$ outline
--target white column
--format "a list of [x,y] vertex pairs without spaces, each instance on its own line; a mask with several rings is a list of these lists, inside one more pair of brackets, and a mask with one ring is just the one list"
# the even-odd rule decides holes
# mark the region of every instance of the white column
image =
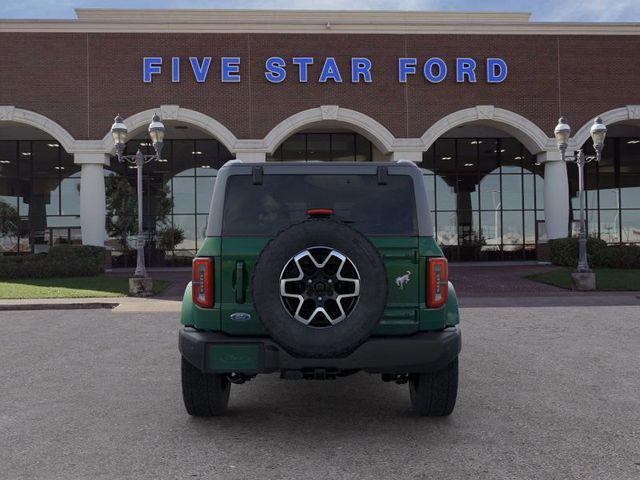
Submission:
[[392,161],[404,160],[408,160],[413,162],[418,163],[422,162],[423,158],[423,153],[420,151],[393,151],[391,157]]
[[266,162],[266,152],[236,152],[236,159],[246,162],[253,163]]
[[109,157],[103,153],[75,153],[74,162],[81,165],[80,200],[80,208],[82,243],[86,245],[104,246],[106,235],[105,227],[106,209],[106,202],[103,166],[109,162]]
[[548,239],[564,238],[568,236],[569,208],[569,189],[566,162],[562,161],[560,153],[553,151],[539,153],[537,157],[539,163],[544,163],[544,188],[545,220]]

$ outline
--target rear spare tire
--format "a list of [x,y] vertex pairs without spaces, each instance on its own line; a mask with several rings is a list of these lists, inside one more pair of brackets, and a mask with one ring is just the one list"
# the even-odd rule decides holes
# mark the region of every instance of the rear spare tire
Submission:
[[346,224],[328,219],[313,219],[294,225],[278,234],[262,251],[255,266],[252,283],[254,305],[267,331],[286,350],[298,356],[322,358],[340,356],[350,353],[367,339],[382,317],[387,298],[387,278],[384,265],[376,249],[367,238]]

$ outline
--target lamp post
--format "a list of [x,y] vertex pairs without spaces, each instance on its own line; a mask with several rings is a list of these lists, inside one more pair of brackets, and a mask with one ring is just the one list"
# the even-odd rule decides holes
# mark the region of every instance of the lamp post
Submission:
[[587,233],[585,213],[586,206],[584,184],[584,166],[593,161],[598,162],[600,161],[606,135],[607,129],[600,117],[595,119],[590,131],[593,144],[596,155],[586,155],[582,149],[572,154],[566,154],[571,133],[571,129],[565,118],[560,118],[558,124],[555,128],[554,133],[563,161],[575,162],[578,167],[579,195],[580,208],[579,241],[579,258],[576,273],[573,277],[576,283],[576,276],[587,273],[583,277],[592,277],[586,281],[593,283],[593,288],[577,288],[580,289],[595,289],[595,279],[588,265],[587,250]]
[[125,162],[134,165],[137,170],[137,195],[138,217],[138,234],[136,240],[137,258],[136,269],[134,274],[134,278],[147,278],[144,255],[143,212],[143,190],[142,175],[143,165],[152,161],[161,159],[161,154],[165,132],[165,128],[158,115],[154,114],[151,122],[148,127],[148,132],[151,139],[155,152],[153,155],[144,155],[139,148],[135,155],[125,155],[124,152],[128,130],[122,118],[118,115],[115,119],[111,129],[112,136],[114,141],[117,157],[119,162]]

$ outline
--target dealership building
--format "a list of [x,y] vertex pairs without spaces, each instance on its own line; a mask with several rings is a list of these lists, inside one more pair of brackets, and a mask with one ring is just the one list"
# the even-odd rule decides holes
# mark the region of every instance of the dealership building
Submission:
[[[568,150],[593,151],[588,129],[599,115],[609,129],[601,161],[585,167],[588,231],[611,244],[640,242],[640,23],[539,23],[523,13],[478,13],[335,11],[113,10],[78,9],[76,20],[0,20],[0,254],[39,252],[61,243],[108,245],[116,259],[124,249],[105,217],[117,211],[118,185],[126,178],[135,189],[136,167],[118,162],[109,130],[117,113],[129,129],[128,153],[153,151],[146,129],[155,112],[167,127],[162,160],[145,165],[143,172],[145,228],[153,241],[164,229],[180,228],[185,238],[164,253],[188,260],[202,241],[217,170],[231,158],[252,162],[309,161],[413,161],[425,172],[438,240],[452,260],[503,260],[536,258],[546,240],[574,234],[579,216],[577,167],[562,160],[552,133],[560,115],[566,117],[573,130]],[[150,264],[161,262],[150,253]]]

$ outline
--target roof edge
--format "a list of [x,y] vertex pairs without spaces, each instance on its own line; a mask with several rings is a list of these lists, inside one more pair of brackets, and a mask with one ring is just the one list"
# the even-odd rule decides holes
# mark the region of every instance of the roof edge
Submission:
[[412,11],[390,10],[305,10],[229,9],[119,9],[79,8],[75,10],[78,20],[108,21],[176,23],[187,22],[204,22],[239,21],[245,23],[268,24],[294,22],[328,22],[333,21],[341,23],[360,22],[364,20],[374,23],[399,23],[412,22],[435,23],[528,23],[532,13],[522,12],[499,12],[487,11],[483,12],[461,11]]

